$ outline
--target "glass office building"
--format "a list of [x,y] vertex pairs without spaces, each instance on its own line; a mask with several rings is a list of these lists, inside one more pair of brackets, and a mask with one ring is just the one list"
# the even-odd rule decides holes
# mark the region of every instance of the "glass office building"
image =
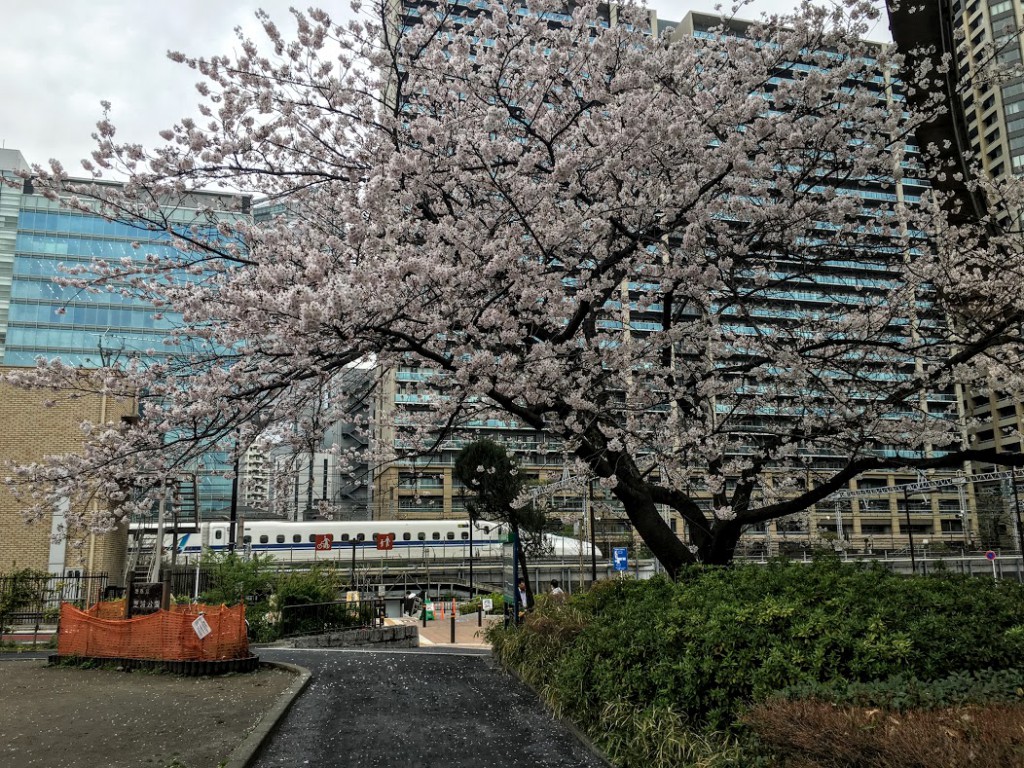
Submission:
[[[53,281],[67,267],[86,266],[94,259],[143,261],[150,254],[173,249],[172,234],[105,220],[100,216],[66,208],[35,190],[30,182],[18,176],[30,168],[19,151],[4,149],[0,151],[0,174],[7,183],[0,184],[0,364],[7,366],[33,366],[38,358],[55,359],[77,366],[91,367],[135,357],[144,362],[172,356],[177,350],[167,344],[168,334],[180,321],[180,316],[170,312],[161,314],[139,297],[115,291],[91,292],[59,285]],[[230,218],[248,214],[248,199],[231,195],[214,193],[193,195],[187,202],[162,211],[173,226],[209,225],[204,207],[215,209],[217,217]],[[200,481],[200,502],[203,515],[218,514],[230,504],[230,481],[223,476],[226,468],[221,457],[211,453],[197,470]]]

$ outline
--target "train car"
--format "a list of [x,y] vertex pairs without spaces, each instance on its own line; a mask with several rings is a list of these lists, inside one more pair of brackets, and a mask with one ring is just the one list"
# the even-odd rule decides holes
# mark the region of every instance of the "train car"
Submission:
[[[290,562],[339,560],[349,562],[354,558],[357,562],[397,559],[467,559],[470,555],[470,521],[462,520],[340,521],[245,521],[241,541],[236,543],[236,549]],[[228,551],[229,523],[218,521],[201,522],[198,533],[180,534],[177,541],[178,558],[187,561],[200,555],[204,549],[214,552]],[[485,521],[475,521],[472,536],[472,557],[484,559],[500,557],[508,529],[507,525]],[[561,557],[590,556],[590,544],[570,537],[544,534],[545,543],[551,555]],[[385,549],[378,548],[378,539],[386,536],[391,547]],[[175,547],[172,536],[165,535],[165,549]]]

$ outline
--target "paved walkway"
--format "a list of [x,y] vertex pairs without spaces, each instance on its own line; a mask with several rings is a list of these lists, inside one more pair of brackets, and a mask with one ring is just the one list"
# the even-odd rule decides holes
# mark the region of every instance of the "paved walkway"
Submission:
[[452,628],[450,616],[443,619],[428,620],[425,628],[421,620],[411,618],[389,619],[390,623],[415,624],[419,630],[420,646],[425,648],[432,646],[455,646],[463,648],[490,648],[482,633],[491,622],[503,621],[501,616],[487,616],[481,617],[476,612],[457,617],[455,621],[455,643],[452,642]]
[[[253,765],[257,768],[280,768],[296,766],[346,766],[352,768],[561,768],[607,768],[607,763],[594,755],[569,727],[553,719],[532,691],[500,669],[479,643],[477,648],[452,648],[449,643],[402,651],[260,649],[262,658],[299,664],[313,672],[313,680],[293,706]],[[456,631],[476,632],[475,617]],[[426,632],[442,630],[435,625]]]

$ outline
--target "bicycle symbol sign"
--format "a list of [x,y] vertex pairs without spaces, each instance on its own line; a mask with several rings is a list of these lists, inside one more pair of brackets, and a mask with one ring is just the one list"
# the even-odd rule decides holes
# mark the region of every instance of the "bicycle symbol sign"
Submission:
[[314,534],[315,548],[318,551],[329,551],[332,549],[333,539],[333,534]]

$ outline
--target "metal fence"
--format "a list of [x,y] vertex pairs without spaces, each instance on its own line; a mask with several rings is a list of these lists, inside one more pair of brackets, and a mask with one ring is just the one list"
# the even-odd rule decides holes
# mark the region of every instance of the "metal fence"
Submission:
[[104,573],[93,575],[68,574],[63,576],[31,573],[0,574],[0,631],[57,624],[61,603],[68,602],[83,610],[101,599],[107,587],[108,575]]
[[374,598],[357,601],[337,601],[321,603],[284,606],[281,610],[281,637],[291,637],[316,634],[343,629],[372,628],[383,626],[385,614],[385,604],[383,599]]

